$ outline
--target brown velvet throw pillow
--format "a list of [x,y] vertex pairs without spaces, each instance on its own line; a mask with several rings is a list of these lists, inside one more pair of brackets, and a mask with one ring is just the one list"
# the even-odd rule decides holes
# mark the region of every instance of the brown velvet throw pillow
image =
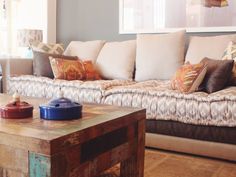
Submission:
[[231,76],[234,63],[234,61],[232,60],[217,60],[206,58],[204,58],[201,62],[205,64],[207,67],[207,72],[206,74],[202,85],[201,88],[208,93],[212,93],[220,90],[225,88],[228,84],[228,82]]
[[52,78],[54,78],[53,72],[50,64],[49,57],[57,58],[61,58],[71,60],[77,60],[78,58],[79,57],[69,56],[65,56],[56,54],[42,53],[44,52],[33,51],[34,58],[33,59],[33,71],[34,75],[39,76],[47,77]]

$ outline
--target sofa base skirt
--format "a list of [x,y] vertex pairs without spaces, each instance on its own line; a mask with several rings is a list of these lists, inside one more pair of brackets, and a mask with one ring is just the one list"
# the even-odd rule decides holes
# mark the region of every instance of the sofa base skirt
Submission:
[[211,157],[216,158],[233,161],[236,161],[236,145],[220,143],[204,141],[185,138],[176,137],[164,135],[150,133],[146,133],[146,147],[156,148],[160,149],[173,151],[192,154],[197,155]]

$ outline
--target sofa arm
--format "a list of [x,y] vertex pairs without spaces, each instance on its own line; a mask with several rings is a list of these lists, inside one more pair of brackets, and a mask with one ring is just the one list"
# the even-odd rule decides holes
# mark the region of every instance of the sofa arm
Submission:
[[12,76],[25,75],[32,75],[33,73],[33,60],[31,59],[25,59],[19,58],[21,59],[17,59],[13,58],[15,59],[0,59],[0,64],[2,68],[2,78],[3,90],[4,94],[7,90],[6,91],[7,85],[7,78]]

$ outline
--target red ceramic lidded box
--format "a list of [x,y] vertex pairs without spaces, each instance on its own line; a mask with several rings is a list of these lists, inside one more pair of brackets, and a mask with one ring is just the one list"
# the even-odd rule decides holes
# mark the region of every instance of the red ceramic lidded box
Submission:
[[10,119],[20,119],[29,118],[33,116],[33,106],[30,104],[26,102],[20,100],[20,95],[17,93],[16,92],[13,96],[13,101],[6,105],[2,107],[0,107],[0,116],[1,118]]

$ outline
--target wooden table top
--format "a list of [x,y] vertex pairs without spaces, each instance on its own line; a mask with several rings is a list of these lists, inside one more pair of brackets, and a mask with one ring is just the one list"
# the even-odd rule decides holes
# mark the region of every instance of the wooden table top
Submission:
[[[0,119],[0,133],[12,135],[20,137],[32,138],[42,140],[49,142],[63,136],[69,135],[75,132],[78,132],[85,129],[90,127],[117,119],[124,116],[128,116],[133,114],[139,112],[143,114],[144,110],[140,109],[128,108],[104,105],[90,104],[83,104],[83,115],[82,119],[75,120],[69,121],[53,121],[43,120],[39,118],[39,111],[38,106],[48,101],[48,100],[44,99],[40,99],[23,97],[22,100],[34,105],[34,114],[33,118],[25,119],[18,120]],[[12,98],[10,95],[0,94],[0,106],[6,105]]]

